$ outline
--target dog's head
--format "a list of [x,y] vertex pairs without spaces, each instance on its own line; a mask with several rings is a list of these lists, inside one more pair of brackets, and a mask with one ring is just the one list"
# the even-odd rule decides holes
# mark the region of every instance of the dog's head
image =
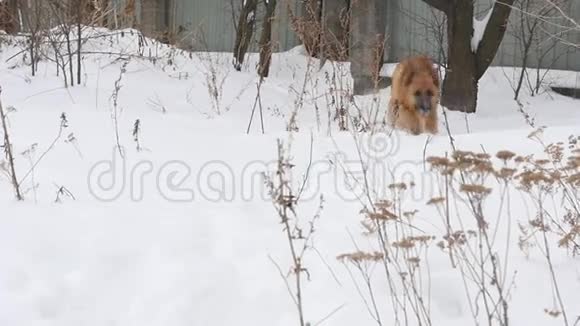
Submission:
[[416,65],[412,69],[405,79],[405,83],[407,91],[407,100],[410,106],[414,108],[418,114],[425,116],[430,115],[432,111],[436,110],[439,98],[439,79],[436,71],[433,67],[431,61],[423,58],[424,62],[420,62]]

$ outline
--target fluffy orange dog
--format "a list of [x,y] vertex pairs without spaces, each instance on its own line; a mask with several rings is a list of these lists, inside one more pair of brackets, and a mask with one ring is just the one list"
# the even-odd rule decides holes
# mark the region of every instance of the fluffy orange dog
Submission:
[[406,130],[416,135],[427,132],[436,134],[438,130],[438,117],[437,110],[439,98],[439,80],[437,72],[433,67],[433,62],[427,56],[417,56],[406,59],[398,64],[392,77],[392,89],[388,112],[388,122],[393,127]]

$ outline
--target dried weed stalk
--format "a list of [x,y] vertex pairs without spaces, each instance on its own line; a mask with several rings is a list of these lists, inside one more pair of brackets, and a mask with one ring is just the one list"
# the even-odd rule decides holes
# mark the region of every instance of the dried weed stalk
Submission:
[[[312,238],[315,231],[315,226],[317,221],[320,217],[324,204],[324,200],[321,195],[320,202],[317,211],[307,223],[301,222],[298,217],[297,209],[300,199],[301,189],[294,191],[292,183],[292,170],[294,166],[289,157],[289,147],[285,148],[282,141],[278,140],[277,145],[277,166],[274,177],[266,176],[266,181],[273,204],[282,225],[289,248],[291,256],[291,266],[290,271],[286,277],[279,265],[272,261],[275,264],[284,280],[297,309],[300,326],[310,325],[306,321],[304,313],[304,296],[303,283],[310,279],[310,275],[304,263],[305,254],[312,248]],[[287,279],[291,274],[294,279],[294,286],[290,285]]]

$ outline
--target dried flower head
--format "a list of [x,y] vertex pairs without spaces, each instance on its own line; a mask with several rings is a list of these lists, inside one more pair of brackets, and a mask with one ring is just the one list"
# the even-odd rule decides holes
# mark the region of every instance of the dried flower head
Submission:
[[377,262],[382,260],[384,256],[383,253],[377,252],[370,252],[356,251],[358,252],[343,254],[337,256],[337,260],[344,262],[349,262],[358,264],[364,262]]
[[412,240],[414,239],[409,238],[405,238],[399,241],[393,242],[393,247],[401,249],[410,249],[415,247],[415,241]]
[[460,188],[460,191],[470,194],[479,196],[480,197],[484,197],[490,194],[492,190],[492,189],[483,186],[478,184],[462,184]]
[[536,159],[534,163],[540,166],[543,166],[549,164],[551,161],[547,159]]
[[427,203],[427,205],[437,205],[442,203],[445,202],[445,197],[433,197],[435,198],[431,198]]
[[448,158],[442,157],[429,157],[425,160],[431,165],[432,168],[437,169],[441,169],[446,168],[450,166],[450,161]]
[[507,168],[501,168],[496,174],[497,177],[503,179],[507,180],[512,178],[515,175],[516,171],[515,169]]
[[566,178],[566,182],[571,185],[578,188],[579,186],[580,188],[580,172],[578,173],[576,173]]
[[534,186],[551,186],[554,180],[550,176],[550,175],[540,170],[535,170],[531,171],[529,170],[521,173],[517,177],[520,181],[521,185],[526,189],[530,189]]
[[509,161],[510,160],[516,156],[516,154],[510,151],[506,150],[503,150],[496,153],[496,157],[501,160],[505,162]]

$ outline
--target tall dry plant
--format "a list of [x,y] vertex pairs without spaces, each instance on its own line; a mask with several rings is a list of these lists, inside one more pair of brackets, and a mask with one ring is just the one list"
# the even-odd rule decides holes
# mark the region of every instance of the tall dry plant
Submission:
[[[284,273],[280,265],[271,259],[277,268],[289,291],[296,308],[300,326],[311,325],[307,321],[304,310],[305,303],[304,290],[304,283],[310,279],[310,275],[304,261],[307,252],[313,248],[312,239],[315,232],[316,223],[321,216],[325,201],[321,195],[317,211],[309,221],[302,223],[298,217],[297,210],[304,188],[308,181],[308,170],[300,188],[293,186],[292,171],[294,166],[289,157],[289,147],[285,147],[282,141],[277,140],[277,166],[273,176],[266,175],[266,182],[272,202],[282,225],[285,238],[287,242],[291,257],[289,273]],[[294,281],[288,281],[286,274],[291,275]]]
[[[2,105],[1,98],[0,99],[0,119],[2,124],[3,132],[3,142],[2,146],[6,157],[8,166],[7,169],[10,179],[10,181],[14,190],[16,199],[20,201],[24,199],[23,198],[20,188],[20,185],[17,179],[15,164],[14,159],[13,149],[9,134],[6,114]],[[2,93],[2,89],[0,86],[0,96]]]
[[[488,323],[506,325],[510,324],[508,300],[511,286],[509,271],[514,224],[512,208],[514,195],[519,193],[523,205],[534,208],[527,217],[527,223],[519,224],[518,246],[527,256],[534,247],[541,253],[548,268],[555,306],[543,309],[548,316],[561,319],[564,325],[571,325],[571,319],[561,292],[562,284],[558,277],[553,256],[558,247],[574,257],[580,253],[580,195],[578,191],[580,184],[580,138],[572,136],[565,142],[550,144],[543,143],[540,129],[529,135],[544,148],[545,158],[537,158],[532,155],[522,156],[508,150],[499,151],[493,158],[490,154],[455,150],[450,157],[431,157],[427,160],[438,177],[441,196],[430,199],[429,204],[435,206],[447,231],[438,245],[449,257],[451,265],[458,270],[465,281],[465,289],[472,312],[479,306],[484,306]],[[492,220],[489,211],[484,210],[485,206],[494,207],[498,205],[485,205],[495,193],[499,199],[499,207]],[[461,206],[473,216],[472,222],[464,221],[458,210]],[[499,239],[497,234],[506,234],[504,240]],[[473,318],[477,321],[477,315],[473,313]]]
[[218,54],[216,55],[211,53],[203,52],[196,52],[195,54],[200,60],[202,64],[202,73],[204,77],[204,82],[211,105],[213,113],[220,115],[225,111],[227,111],[228,107],[224,107],[222,102],[224,93],[224,85],[230,73],[230,70],[226,68],[224,56]]
[[[474,320],[478,320],[475,307],[483,306],[487,323],[505,326],[510,325],[508,300],[509,286],[507,278],[509,260],[509,231],[505,243],[508,243],[504,256],[496,245],[495,236],[504,223],[511,224],[510,216],[505,217],[506,221],[499,219],[492,225],[489,221],[489,215],[484,209],[492,189],[487,184],[496,174],[489,154],[455,150],[451,157],[431,157],[427,159],[439,180],[440,197],[432,198],[428,203],[437,207],[445,227],[446,233],[438,244],[442,251],[448,252],[451,265],[458,270],[465,281],[465,288]],[[470,223],[452,220],[453,210],[458,207],[455,213],[468,212],[472,219]],[[501,188],[500,210],[509,193]],[[500,188],[505,185],[500,182]]]
[[117,79],[115,81],[114,85],[114,89],[112,93],[110,98],[111,104],[111,117],[113,124],[115,136],[116,146],[120,156],[124,159],[124,150],[120,140],[119,129],[119,116],[120,112],[119,103],[119,97],[120,91],[122,87],[122,81],[124,76],[127,71],[127,67],[129,63],[129,60],[126,60],[122,65]]
[[[367,149],[362,146],[366,141],[394,142],[395,135],[382,135],[379,139],[375,134],[364,138],[359,134],[353,132],[359,160],[360,170],[354,171],[339,159],[335,161],[339,169],[343,171],[346,183],[361,204],[363,235],[370,238],[373,245],[370,249],[361,248],[355,243],[355,251],[340,254],[337,259],[344,264],[370,316],[377,325],[432,325],[430,290],[429,249],[433,246],[435,237],[422,231],[414,226],[418,210],[405,202],[407,195],[416,185],[412,183],[398,182],[392,171],[389,175],[391,183],[376,185],[374,166],[375,158],[368,155]],[[377,300],[377,294],[380,290],[377,286],[377,278],[381,278],[381,283],[386,282],[390,306],[388,312]],[[381,273],[370,273],[379,266]]]
[[317,0],[307,0],[303,2],[303,15],[296,14],[289,3],[287,5],[287,9],[290,19],[290,26],[296,34],[305,48],[308,54],[312,57],[318,56],[321,47],[322,27],[322,11],[321,2]]

